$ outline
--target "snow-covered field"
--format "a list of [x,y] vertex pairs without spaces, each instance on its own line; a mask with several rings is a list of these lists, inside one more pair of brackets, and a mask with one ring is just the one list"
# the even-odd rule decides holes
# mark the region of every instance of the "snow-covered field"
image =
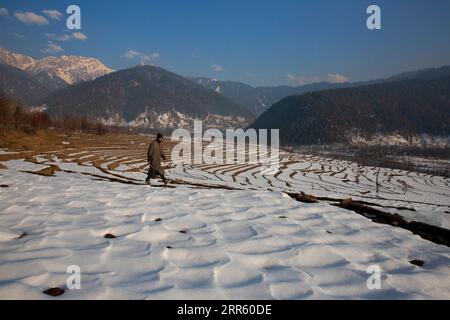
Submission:
[[[391,207],[400,206],[413,207],[416,211],[389,209],[409,218],[449,228],[450,192],[448,179],[389,169],[380,169],[381,188],[377,197],[374,183],[376,168],[364,167],[348,162],[316,157],[283,153],[282,168],[276,176],[262,178],[252,166],[177,166],[168,170],[168,177],[184,183],[172,188],[149,187],[143,184],[145,157],[120,146],[59,151],[35,157],[37,163],[21,160],[2,161],[7,168],[0,171],[0,255],[0,299],[56,299],[41,292],[52,287],[65,287],[68,265],[78,265],[81,270],[81,290],[68,290],[58,299],[335,299],[450,299],[450,248],[427,241],[406,230],[376,223],[358,214],[326,203],[304,204],[291,199],[285,192],[304,192],[318,196],[359,199]],[[369,290],[367,286],[367,268],[374,265],[381,268],[381,290]],[[51,177],[31,174],[51,165],[61,168]],[[188,183],[224,187],[218,190],[195,186]],[[414,259],[426,263],[421,267],[411,264]],[[114,239],[103,238],[107,234],[115,235]]]
[[[171,171],[175,176],[191,182],[204,180],[239,188],[247,188],[259,190],[272,190],[288,192],[303,192],[321,197],[327,197],[339,199],[351,198],[376,204],[385,207],[386,211],[399,214],[408,219],[424,222],[450,229],[450,180],[443,177],[394,169],[362,166],[352,162],[313,156],[282,153],[281,166],[280,172],[273,176],[260,176],[261,167],[249,165],[179,166]],[[377,193],[377,174],[379,186]],[[407,207],[414,210],[402,210]]]

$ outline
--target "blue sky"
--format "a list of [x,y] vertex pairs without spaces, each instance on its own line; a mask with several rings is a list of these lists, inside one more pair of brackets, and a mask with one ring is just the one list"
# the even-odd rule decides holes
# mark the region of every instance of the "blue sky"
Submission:
[[[48,1],[22,0],[0,1],[0,40],[0,44],[13,51],[27,54],[36,58],[52,55],[70,54],[96,57],[115,70],[135,65],[142,61],[160,66],[186,76],[200,76],[245,82],[254,85],[304,84],[323,80],[342,81],[346,79],[353,81],[366,80],[384,77],[405,71],[450,64],[450,0],[389,0],[385,1],[347,0],[342,1],[334,0],[205,0],[163,1],[141,0],[117,1],[70,1],[60,0]],[[66,7],[71,4],[80,5],[82,16],[82,29],[75,35],[66,29]],[[382,12],[382,30],[371,31],[366,28],[366,8],[372,4],[380,5]]]

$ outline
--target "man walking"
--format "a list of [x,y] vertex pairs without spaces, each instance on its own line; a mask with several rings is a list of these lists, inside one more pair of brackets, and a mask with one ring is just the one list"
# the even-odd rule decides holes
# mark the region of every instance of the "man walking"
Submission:
[[149,168],[148,175],[146,179],[146,183],[150,184],[150,179],[156,179],[157,175],[161,176],[162,179],[165,185],[167,185],[168,181],[165,177],[165,173],[163,168],[161,166],[161,158],[166,161],[166,157],[163,152],[162,144],[164,139],[162,135],[158,133],[156,139],[150,145],[147,153],[147,157],[149,164]]

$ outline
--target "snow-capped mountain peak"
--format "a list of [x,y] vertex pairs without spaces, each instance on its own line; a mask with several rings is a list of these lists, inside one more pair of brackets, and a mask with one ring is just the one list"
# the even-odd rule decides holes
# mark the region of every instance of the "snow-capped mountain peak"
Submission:
[[71,56],[64,55],[59,57],[47,57],[38,61],[33,65],[27,68],[27,71],[33,74],[38,74],[44,71],[57,76],[70,84],[73,84],[82,81],[89,81],[112,72],[113,70],[101,63],[98,59],[89,57]]
[[36,60],[28,56],[22,54],[14,53],[3,47],[0,47],[0,63],[12,66],[22,70],[24,70],[29,67],[36,63]]
[[51,56],[38,60],[32,58],[25,55],[14,53],[5,48],[0,47],[0,63],[10,65],[34,75],[46,73],[50,78],[57,77],[69,84],[73,84],[82,81],[88,81],[110,73],[115,70],[113,70],[106,66],[96,58],[66,55],[55,57]]

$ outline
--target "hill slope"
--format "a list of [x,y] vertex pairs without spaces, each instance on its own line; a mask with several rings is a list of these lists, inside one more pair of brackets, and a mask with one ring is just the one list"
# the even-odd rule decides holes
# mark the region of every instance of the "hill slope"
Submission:
[[280,129],[280,139],[283,143],[291,145],[299,145],[337,143],[346,143],[357,137],[369,138],[374,135],[399,134],[407,138],[418,134],[441,135],[450,135],[450,76],[443,79],[429,81],[423,80],[416,80],[386,83],[360,87],[324,91],[289,97],[282,100],[274,105],[257,119],[250,127],[255,128]]
[[193,82],[183,77],[158,67],[150,66],[140,66],[115,72],[92,81],[77,84],[53,93],[47,98],[40,102],[52,115],[73,115],[94,117],[114,122],[127,122],[135,125],[158,126],[158,122],[161,127],[182,125],[190,117],[204,118],[210,115],[216,115],[226,117],[240,117],[251,120],[254,116],[248,111],[216,93],[212,92]]
[[29,104],[48,95],[52,90],[52,88],[44,85],[35,77],[23,71],[11,66],[0,64],[0,95],[4,95],[17,100],[24,104]]

